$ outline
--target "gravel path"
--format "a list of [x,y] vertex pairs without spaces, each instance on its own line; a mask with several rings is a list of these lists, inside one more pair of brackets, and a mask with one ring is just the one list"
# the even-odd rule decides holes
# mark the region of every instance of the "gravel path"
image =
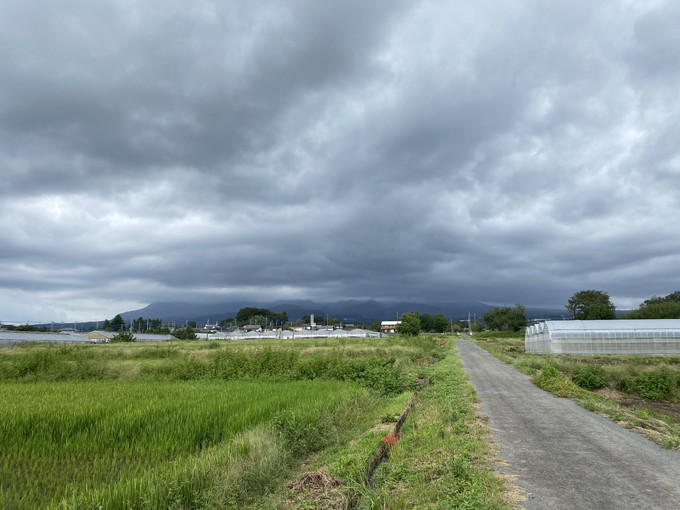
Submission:
[[499,471],[520,476],[516,483],[527,492],[528,499],[521,505],[530,510],[591,510],[680,509],[680,455],[662,448],[643,437],[580,407],[569,400],[555,397],[533,385],[528,377],[503,363],[469,341],[459,339],[458,348],[464,366],[479,397],[483,411],[488,417],[495,441],[500,447],[500,456],[509,466],[499,466]]

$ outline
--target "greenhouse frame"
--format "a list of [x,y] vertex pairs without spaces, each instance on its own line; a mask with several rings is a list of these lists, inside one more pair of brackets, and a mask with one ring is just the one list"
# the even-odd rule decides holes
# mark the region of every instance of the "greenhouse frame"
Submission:
[[546,354],[607,355],[680,355],[680,319],[637,319],[635,320],[580,320],[546,321],[527,327],[525,334],[525,348],[527,353]]

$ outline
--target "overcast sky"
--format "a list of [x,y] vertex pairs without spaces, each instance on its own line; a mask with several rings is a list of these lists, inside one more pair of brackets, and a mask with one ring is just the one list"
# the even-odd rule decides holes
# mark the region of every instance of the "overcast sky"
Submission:
[[2,0],[0,8],[0,321],[98,320],[157,301],[221,301],[307,298],[323,301],[362,298],[435,302],[477,300],[492,303],[563,306],[574,292],[586,289],[606,290],[619,308],[636,307],[643,299],[680,290],[680,3],[671,1],[513,0],[509,1],[319,0],[168,1],[124,0]]

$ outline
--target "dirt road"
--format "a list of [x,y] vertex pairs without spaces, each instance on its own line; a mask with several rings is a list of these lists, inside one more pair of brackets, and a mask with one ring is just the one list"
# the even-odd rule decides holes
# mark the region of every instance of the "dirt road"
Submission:
[[567,399],[557,398],[533,385],[528,377],[503,363],[469,341],[458,340],[460,356],[480,399],[483,412],[488,416],[495,440],[500,447],[500,457],[510,465],[498,467],[500,471],[520,476],[516,483],[526,490],[528,498],[522,505],[529,510],[603,510],[680,509],[680,454],[665,450],[643,437],[582,408]]

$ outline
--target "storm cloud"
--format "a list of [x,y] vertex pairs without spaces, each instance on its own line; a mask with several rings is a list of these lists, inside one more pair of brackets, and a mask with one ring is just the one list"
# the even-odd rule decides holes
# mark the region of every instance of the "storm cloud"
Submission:
[[309,0],[234,2],[67,1],[55,3],[7,0],[0,5],[0,321],[97,320],[156,301],[212,301],[310,298],[325,301],[359,298],[437,302],[477,300],[492,303],[562,306],[575,291],[592,288],[607,291],[619,307],[635,307],[644,299],[679,289],[680,161],[680,67],[678,63],[680,6],[673,2],[515,0],[508,2],[357,0],[330,3]]

